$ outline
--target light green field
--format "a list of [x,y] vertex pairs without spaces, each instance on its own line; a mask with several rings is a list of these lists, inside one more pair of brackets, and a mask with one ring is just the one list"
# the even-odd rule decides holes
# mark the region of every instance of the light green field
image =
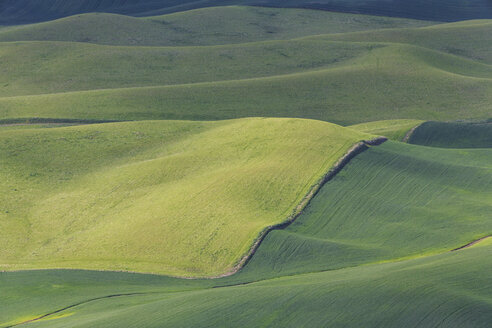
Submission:
[[[284,75],[229,81],[210,82],[171,86],[143,87],[29,96],[0,98],[0,119],[33,117],[54,118],[126,120],[159,119],[176,119],[209,120],[254,116],[287,117],[300,117],[318,119],[346,125],[370,121],[405,118],[428,120],[469,118],[489,118],[492,99],[492,70],[489,66],[458,57],[408,45],[392,45],[371,50],[365,56],[361,56],[337,66]],[[441,58],[438,64],[436,58]]]
[[349,128],[362,132],[371,134],[384,136],[392,140],[401,141],[406,135],[409,131],[420,124],[424,122],[420,120],[404,119],[397,120],[388,120],[378,121],[363,123],[358,124],[349,126]]
[[488,327],[492,314],[491,278],[488,272],[491,262],[492,243],[490,238],[470,248],[455,252],[451,250],[492,232],[490,219],[491,149],[470,150],[440,149],[389,142],[370,149],[354,158],[336,177],[322,188],[304,213],[288,228],[271,232],[251,260],[239,274],[225,278],[209,280],[189,280],[150,275],[86,271],[31,271],[0,274],[0,287],[3,296],[0,302],[0,323],[19,323],[70,306],[74,306],[31,325],[38,327],[110,327],[131,326],[154,327],[228,327],[232,326],[317,327],[417,327]]
[[[227,6],[141,18],[105,13],[83,14],[37,24],[0,28],[0,328],[21,327],[405,327],[488,328],[492,320],[492,237],[459,251],[451,251],[492,234],[492,158],[490,121],[492,108],[492,19],[440,24],[434,22],[298,9]],[[112,11],[143,15],[158,14],[218,4],[250,4],[251,0],[164,1],[160,8],[155,0],[92,0],[88,2],[49,0],[7,0],[0,8],[0,22],[41,21],[86,11]],[[398,0],[329,0],[330,6],[351,6],[366,12],[436,18],[445,21],[466,17],[484,17],[485,0],[420,0],[413,4]],[[381,135],[393,139],[359,153],[318,191],[319,181],[355,143]],[[303,0],[260,0],[264,6],[328,6],[328,0],[315,3]],[[294,222],[264,234],[265,230],[290,218],[299,213]],[[242,263],[253,245],[259,245],[251,258]],[[400,142],[416,126],[408,145]],[[469,120],[482,123],[445,123],[440,121]]]
[[436,147],[451,148],[492,148],[492,120],[481,122],[427,122],[418,127],[410,136],[408,142],[414,144]]
[[113,123],[46,129],[22,129],[0,132],[1,189],[0,237],[0,270],[47,268],[75,268],[140,271],[183,276],[206,276],[222,274],[231,268],[250,248],[253,242],[265,227],[286,220],[310,189],[352,145],[367,135],[324,122],[289,119],[245,119],[219,122],[155,122]]
[[48,22],[10,28],[0,32],[0,41],[65,41],[84,42],[113,45],[178,46],[227,44],[266,40],[290,39],[310,35],[361,31],[370,29],[427,26],[435,23],[431,22],[396,18],[336,13],[314,10],[271,8],[230,6],[206,8],[159,16],[140,18],[104,13],[79,15]]
[[419,28],[413,28],[382,30],[352,33],[339,34],[330,36],[321,36],[325,39],[343,41],[380,42],[403,43],[417,45],[468,58],[485,63],[492,64],[492,50],[490,46],[492,42],[492,20],[476,20],[451,23]]
[[[441,120],[472,118],[481,119],[489,118],[492,102],[492,66],[488,64],[490,37],[488,20],[432,25],[428,22],[294,9],[275,9],[233,6],[210,8],[156,17],[138,18],[107,14],[89,14],[33,25],[7,28],[0,35],[13,42],[0,42],[0,110],[0,120],[24,118],[125,120],[170,119],[199,120],[215,120],[248,117],[295,117],[316,119],[346,125],[372,121],[395,119]],[[61,41],[84,41],[85,37],[102,45]],[[227,35],[221,34],[226,20],[231,26]],[[167,33],[155,28],[157,24],[175,32]],[[214,46],[175,46],[205,44]],[[51,40],[47,41],[18,41],[14,40]]]

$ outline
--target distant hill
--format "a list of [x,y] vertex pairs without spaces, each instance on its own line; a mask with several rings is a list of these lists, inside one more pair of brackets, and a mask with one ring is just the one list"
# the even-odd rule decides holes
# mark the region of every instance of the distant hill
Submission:
[[186,12],[138,18],[124,15],[101,13],[81,14],[41,23],[3,28],[0,32],[0,41],[70,41],[111,45],[146,46],[180,46],[225,44],[269,40],[288,39],[307,36],[334,33],[361,32],[371,30],[380,30],[400,28],[421,27],[437,24],[434,22],[397,18],[350,14],[313,10],[240,6],[227,6],[192,10]]
[[146,16],[176,12],[205,7],[231,5],[251,5],[273,7],[305,8],[400,17],[444,21],[453,21],[483,18],[492,18],[492,2],[488,0],[434,0],[430,1],[422,0],[409,1],[405,0],[320,0],[316,1],[302,0],[206,0],[202,1],[190,0],[97,0],[87,1],[67,0],[63,1],[55,0],[3,0],[0,4],[0,25],[20,24],[46,21],[81,13],[100,12],[117,13],[136,16]]
[[446,148],[492,148],[492,120],[481,122],[426,122],[420,125],[411,135],[408,141],[409,143],[428,146]]

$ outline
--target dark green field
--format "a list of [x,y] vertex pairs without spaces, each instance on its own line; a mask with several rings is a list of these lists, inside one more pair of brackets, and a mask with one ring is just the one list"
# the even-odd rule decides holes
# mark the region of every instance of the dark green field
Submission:
[[492,122],[478,122],[472,123],[468,122],[425,122],[418,127],[411,135],[408,142],[414,144],[436,147],[451,148],[492,148]]
[[409,2],[404,0],[320,0],[315,2],[304,0],[172,0],[96,0],[83,2],[74,0],[46,0],[42,2],[34,0],[6,0],[1,3],[0,10],[0,24],[15,24],[50,20],[76,14],[90,12],[108,12],[139,16],[148,16],[189,10],[198,8],[229,5],[247,5],[271,7],[305,8],[344,12],[348,12],[387,16],[406,17],[427,20],[451,21],[482,18],[492,18],[492,6],[488,0],[439,0],[427,1],[421,0]]
[[[228,326],[359,326],[377,327],[396,324],[401,327],[432,326],[441,322],[446,327],[487,327],[492,307],[491,280],[487,272],[492,244],[486,240],[469,249],[449,252],[471,241],[492,234],[492,223],[488,215],[492,209],[491,196],[492,175],[490,150],[446,150],[389,142],[370,149],[352,160],[344,170],[322,188],[304,213],[288,228],[271,232],[246,267],[234,276],[215,280],[183,280],[150,275],[75,271],[51,271],[3,273],[0,281],[4,294],[0,317],[3,323],[24,321],[69,306],[75,306],[53,315],[54,321],[40,321],[32,326],[47,327],[117,327],[123,325],[147,327]],[[28,303],[22,299],[26,292],[32,297]],[[457,172],[466,172],[456,181]]]

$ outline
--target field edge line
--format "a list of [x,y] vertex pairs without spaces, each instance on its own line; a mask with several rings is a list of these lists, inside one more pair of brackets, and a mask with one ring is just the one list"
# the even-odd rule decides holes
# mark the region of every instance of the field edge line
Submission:
[[[307,194],[302,199],[298,205],[294,209],[292,214],[287,217],[287,219],[280,223],[266,227],[260,233],[253,243],[249,250],[233,267],[230,271],[216,276],[204,277],[198,279],[216,279],[232,276],[241,270],[251,259],[268,233],[274,230],[280,230],[285,228],[294,222],[303,212],[310,202],[323,186],[337,175],[352,159],[372,146],[376,146],[380,145],[388,140],[388,138],[381,136],[368,140],[362,140],[353,145],[329,170],[326,174],[325,174],[312,186]],[[193,277],[180,277],[178,278],[191,279],[197,279]]]

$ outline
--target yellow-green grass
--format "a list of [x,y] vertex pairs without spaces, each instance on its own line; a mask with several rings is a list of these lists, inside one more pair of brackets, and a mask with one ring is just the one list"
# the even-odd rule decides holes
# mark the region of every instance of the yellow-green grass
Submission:
[[492,20],[489,19],[485,20],[475,20],[444,24],[418,28],[393,29],[350,33],[322,36],[322,38],[333,40],[346,41],[379,42],[406,43],[417,45],[461,56],[482,62],[492,64],[492,27]]
[[25,118],[33,117],[50,118],[125,120],[160,119],[181,119],[204,120],[259,116],[280,117],[301,117],[323,120],[347,125],[370,121],[393,119],[443,120],[466,118],[489,118],[492,101],[492,68],[488,65],[427,49],[406,45],[392,45],[374,48],[365,55],[354,58],[334,67],[269,77],[168,86],[142,87],[0,98],[0,119]]
[[348,126],[350,128],[358,131],[375,135],[379,135],[384,136],[392,140],[401,141],[410,130],[415,127],[424,122],[425,121],[420,120],[410,119],[401,119],[397,120],[390,120],[376,121],[364,123]]
[[13,27],[0,31],[0,41],[65,41],[84,42],[113,45],[179,46],[188,45],[205,45],[239,43],[264,40],[287,39],[310,35],[359,31],[371,29],[427,26],[435,23],[423,21],[385,17],[338,13],[314,10],[250,7],[231,6],[199,9],[180,13],[141,18],[112,14],[101,13],[85,14],[69,17],[43,23]]
[[294,119],[262,119],[258,118],[216,122],[178,122],[172,121],[111,123],[46,129],[12,130],[1,132],[0,143],[1,208],[0,213],[0,270],[55,268],[72,268],[139,271],[182,276],[213,276],[229,271],[248,251],[264,227],[286,220],[310,189],[352,145],[368,135],[324,122]]
[[13,96],[85,90],[146,86],[156,86],[243,79],[288,74],[338,66],[355,57],[368,53],[379,45],[338,42],[294,40],[290,41],[272,41],[234,45],[198,47],[134,47],[106,46],[67,42],[12,42],[0,43],[0,71],[6,72],[0,76],[0,96]]
[[47,317],[54,320],[28,324],[37,327],[156,327],[229,327],[233,326],[250,327],[395,327],[432,327],[436,326],[457,328],[470,327],[488,328],[492,319],[491,276],[488,272],[492,262],[492,246],[488,240],[469,249],[417,259],[398,262],[364,266],[271,279],[248,284],[216,288],[210,287],[222,285],[218,280],[198,281],[171,279],[167,277],[104,272],[52,271],[5,273],[0,276],[0,289],[2,293],[0,312],[0,327],[16,324],[73,305],[68,309]]
[[438,149],[389,141],[358,155],[332,180],[322,188],[302,215],[286,229],[272,231],[263,242],[252,259],[239,274],[220,279],[175,279],[164,276],[106,272],[58,270],[0,273],[0,323],[14,324],[69,307],[53,316],[72,315],[36,325],[54,327],[79,326],[97,327],[140,326],[149,327],[226,326],[331,326],[398,327],[432,326],[444,322],[446,327],[463,327],[472,322],[471,327],[488,327],[491,318],[490,275],[487,270],[492,260],[490,238],[470,248],[454,252],[450,250],[490,234],[491,222],[490,218],[491,150]]

